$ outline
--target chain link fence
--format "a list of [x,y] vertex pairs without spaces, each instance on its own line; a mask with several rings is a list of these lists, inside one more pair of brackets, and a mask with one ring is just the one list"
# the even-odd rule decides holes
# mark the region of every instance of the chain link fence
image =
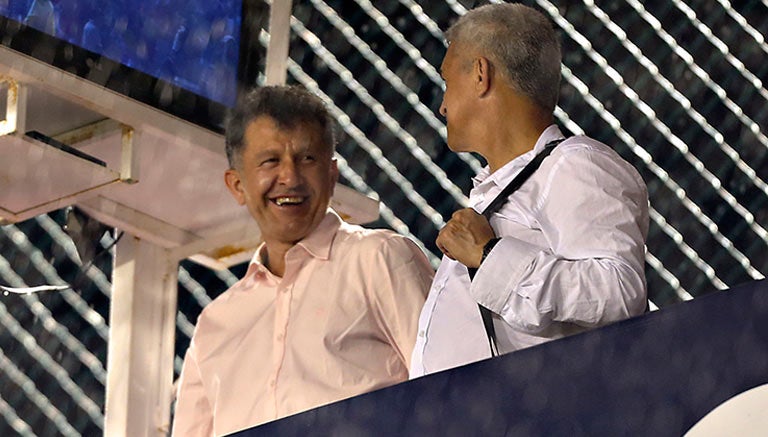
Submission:
[[[675,1],[561,2],[527,1],[545,11],[561,33],[564,51],[562,93],[555,117],[566,132],[587,134],[611,146],[638,169],[648,185],[651,203],[651,226],[647,244],[646,271],[650,300],[660,308],[762,277],[768,270],[768,185],[767,88],[768,2],[755,0],[733,4],[725,0]],[[433,240],[452,211],[466,205],[472,175],[484,165],[477,155],[451,153],[445,145],[446,130],[438,112],[443,86],[438,71],[446,47],[440,32],[469,8],[486,2],[391,0],[372,1],[310,0],[294,3],[287,81],[304,85],[325,99],[340,128],[339,159],[343,183],[382,201],[380,220],[370,225],[391,228],[420,242],[436,266],[440,257]],[[63,291],[23,295],[5,293],[0,298],[0,435],[98,435],[102,433],[112,255],[107,248],[85,269],[70,238],[63,231],[63,211],[59,211],[0,228],[0,284],[12,287],[43,284],[68,285]],[[244,265],[217,272],[185,261],[179,266],[176,375],[200,310],[245,272]],[[102,247],[109,247],[113,234],[102,238]],[[269,34],[263,30],[259,40],[266,46]]]

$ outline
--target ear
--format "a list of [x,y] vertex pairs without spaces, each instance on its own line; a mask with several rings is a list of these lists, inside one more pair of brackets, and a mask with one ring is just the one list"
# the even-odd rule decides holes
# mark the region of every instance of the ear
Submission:
[[331,190],[331,194],[333,194],[335,185],[338,182],[339,176],[338,164],[336,159],[332,159],[331,164],[331,183],[332,185]]
[[482,97],[486,95],[490,91],[491,85],[491,64],[487,58],[483,57],[478,57],[474,59],[473,64],[472,76],[475,90],[477,96]]
[[243,184],[240,175],[238,171],[234,169],[227,169],[224,175],[225,183],[228,189],[232,195],[239,205],[245,205],[245,193],[243,189]]

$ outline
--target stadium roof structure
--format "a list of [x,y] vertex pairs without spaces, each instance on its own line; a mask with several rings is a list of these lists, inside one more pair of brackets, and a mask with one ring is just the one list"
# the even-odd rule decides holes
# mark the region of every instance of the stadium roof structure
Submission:
[[[223,269],[249,260],[260,241],[260,231],[247,210],[233,201],[223,182],[223,171],[228,167],[222,135],[169,114],[5,46],[0,46],[0,83],[6,96],[5,118],[0,124],[0,182],[0,223],[16,223],[72,204],[105,225],[116,227],[130,235],[117,242],[111,304],[104,435],[140,435],[155,426],[156,417],[170,417],[176,320],[178,262],[187,258],[212,268]],[[285,83],[291,2],[277,2],[270,10],[272,25],[283,32],[273,32],[267,52],[266,83]],[[330,205],[346,220],[353,223],[367,223],[378,219],[378,201],[338,183]]]

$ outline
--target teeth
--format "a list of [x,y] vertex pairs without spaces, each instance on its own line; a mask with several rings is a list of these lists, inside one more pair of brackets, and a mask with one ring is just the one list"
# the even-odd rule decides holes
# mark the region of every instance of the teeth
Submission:
[[300,197],[280,197],[275,200],[275,203],[279,206],[281,206],[287,204],[296,204],[301,203],[303,199]]

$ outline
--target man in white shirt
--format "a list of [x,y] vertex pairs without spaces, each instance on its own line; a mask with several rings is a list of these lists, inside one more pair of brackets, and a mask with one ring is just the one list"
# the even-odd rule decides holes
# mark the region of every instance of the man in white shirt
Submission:
[[[448,147],[455,152],[476,152],[486,159],[488,166],[476,176],[470,196],[471,207],[455,212],[435,241],[445,255],[434,279],[420,318],[410,375],[416,377],[491,357],[488,332],[495,331],[495,345],[502,354],[641,314],[647,305],[644,271],[644,246],[648,228],[648,199],[645,185],[636,170],[606,145],[582,135],[564,139],[552,116],[559,94],[561,52],[558,39],[550,21],[537,10],[518,4],[493,4],[469,11],[446,32],[449,46],[441,68],[447,89],[439,112],[447,119]],[[480,214],[521,170],[548,145],[562,141],[489,220]],[[486,309],[492,329],[486,330],[479,305]],[[477,269],[471,279],[468,269]]]

